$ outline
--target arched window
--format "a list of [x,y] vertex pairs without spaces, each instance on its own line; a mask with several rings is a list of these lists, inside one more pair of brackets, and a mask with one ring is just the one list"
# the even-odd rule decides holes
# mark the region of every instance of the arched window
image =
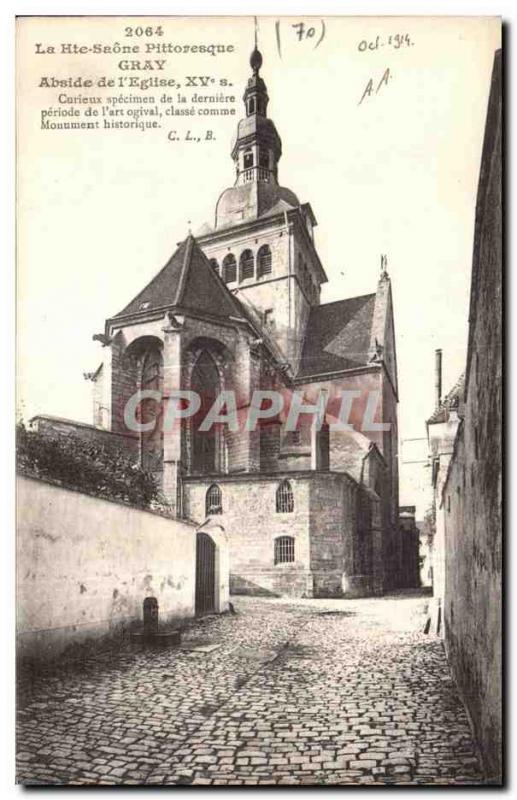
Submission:
[[283,536],[275,539],[274,546],[274,563],[277,564],[294,562],[295,558],[294,549],[294,538],[289,536]]
[[207,491],[206,496],[206,516],[222,514],[222,493],[220,487],[216,484],[212,484]]
[[259,248],[257,259],[257,275],[259,278],[264,275],[272,272],[272,257],[270,248],[268,245],[264,245]]
[[288,480],[284,480],[277,488],[276,497],[276,509],[277,513],[292,513],[294,510],[294,499],[291,486]]
[[213,425],[208,431],[200,430],[201,424],[220,391],[220,381],[218,369],[214,360],[208,351],[203,350],[199,355],[193,368],[191,378],[191,390],[197,394],[201,401],[200,409],[190,420],[192,427],[192,472],[200,474],[215,473],[219,467],[219,443],[221,432],[219,428]]
[[255,111],[255,98],[253,97],[249,99],[249,105],[248,103],[249,110],[249,114],[253,114]]
[[230,283],[237,280],[237,267],[236,260],[233,254],[229,253],[225,257],[223,261],[223,279],[226,283]]
[[219,273],[219,264],[217,260],[218,259],[212,258],[209,262],[211,266],[218,275]]
[[[145,470],[155,473],[163,470],[163,437],[162,408],[161,403],[151,398],[145,398],[140,405],[140,422],[145,423],[154,422],[154,427],[151,431],[141,432],[141,460],[142,466]],[[151,346],[143,355],[141,359],[141,367],[140,382],[142,390],[152,390],[161,392],[163,384],[163,360],[161,350],[156,346]]]
[[237,280],[237,262],[235,261],[235,257],[232,253],[228,253],[228,255],[224,257],[223,262],[223,279],[225,283],[230,283]]
[[254,277],[254,256],[252,250],[246,249],[248,250],[244,250],[240,257],[240,281]]

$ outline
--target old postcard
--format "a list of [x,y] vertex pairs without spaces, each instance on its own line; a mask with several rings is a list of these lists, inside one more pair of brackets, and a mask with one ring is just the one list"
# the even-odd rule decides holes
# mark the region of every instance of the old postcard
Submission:
[[37,17],[17,18],[17,782],[28,785],[267,785],[478,786],[503,783],[501,704],[502,397],[501,22],[497,17]]

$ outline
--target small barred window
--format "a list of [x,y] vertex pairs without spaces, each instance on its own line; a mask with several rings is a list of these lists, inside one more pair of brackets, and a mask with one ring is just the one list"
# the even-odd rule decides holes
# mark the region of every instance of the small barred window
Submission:
[[274,545],[274,563],[277,564],[294,562],[295,558],[294,551],[294,538],[289,536],[283,536],[276,539]]
[[207,491],[206,496],[206,516],[222,514],[222,493],[220,488],[217,484],[212,484]]
[[276,494],[276,509],[277,513],[292,513],[294,510],[294,499],[292,489],[289,481],[285,480],[278,487]]

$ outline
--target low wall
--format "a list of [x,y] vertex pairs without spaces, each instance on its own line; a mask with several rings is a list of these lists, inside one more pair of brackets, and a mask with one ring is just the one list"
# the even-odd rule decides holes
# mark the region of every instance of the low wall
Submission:
[[118,453],[137,462],[139,455],[139,441],[138,436],[114,432],[88,424],[51,416],[39,415],[31,419],[31,426],[34,430],[52,437],[76,436],[87,442],[101,445],[110,451]]
[[90,496],[31,478],[19,477],[17,483],[17,630],[18,654],[22,657],[54,658],[72,646],[85,640],[119,633],[142,618],[142,602],[147,595],[158,599],[161,622],[193,616],[195,598],[196,531],[192,525],[128,506]]

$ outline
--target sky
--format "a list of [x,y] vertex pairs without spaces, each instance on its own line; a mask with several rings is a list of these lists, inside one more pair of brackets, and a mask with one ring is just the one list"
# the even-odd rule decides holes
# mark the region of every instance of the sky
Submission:
[[[434,350],[443,348],[444,393],[464,369],[476,194],[493,55],[501,41],[497,18],[338,17],[293,19],[264,17],[258,21],[259,46],[265,59],[261,72],[271,97],[268,111],[282,139],[283,153],[279,166],[280,183],[294,191],[301,202],[310,202],[317,219],[316,245],[329,279],[323,290],[322,302],[373,292],[378,281],[381,254],[387,254],[393,293],[399,382],[399,426],[401,441],[401,504],[416,504],[420,517],[428,498],[429,471],[426,467],[425,421],[434,407]],[[125,28],[147,21],[115,18],[24,18],[18,25],[18,200],[17,204],[18,292],[18,408],[26,420],[40,412],[91,422],[91,386],[82,376],[100,363],[101,347],[91,336],[103,330],[105,319],[120,311],[164,264],[187,232],[213,220],[217,197],[234,179],[230,150],[237,122],[244,113],[241,97],[250,71],[248,60],[253,44],[254,18],[152,18],[152,26],[162,23],[165,34],[160,40],[177,44],[232,44],[235,52],[218,55],[180,54],[145,56],[167,61],[161,75],[185,83],[185,75],[208,75],[234,83],[223,91],[236,94],[236,117],[172,118],[155,131],[52,131],[40,129],[41,109],[57,108],[59,90],[39,87],[42,76],[121,76],[119,55],[36,54],[36,42],[45,45],[143,42],[125,35]],[[187,130],[202,137],[210,127],[215,138],[198,143],[183,141]],[[114,90],[66,89],[67,94],[112,94]],[[181,141],[171,143],[166,134],[173,128]],[[160,98],[164,89],[148,92]],[[397,34],[405,44],[396,49]]]

